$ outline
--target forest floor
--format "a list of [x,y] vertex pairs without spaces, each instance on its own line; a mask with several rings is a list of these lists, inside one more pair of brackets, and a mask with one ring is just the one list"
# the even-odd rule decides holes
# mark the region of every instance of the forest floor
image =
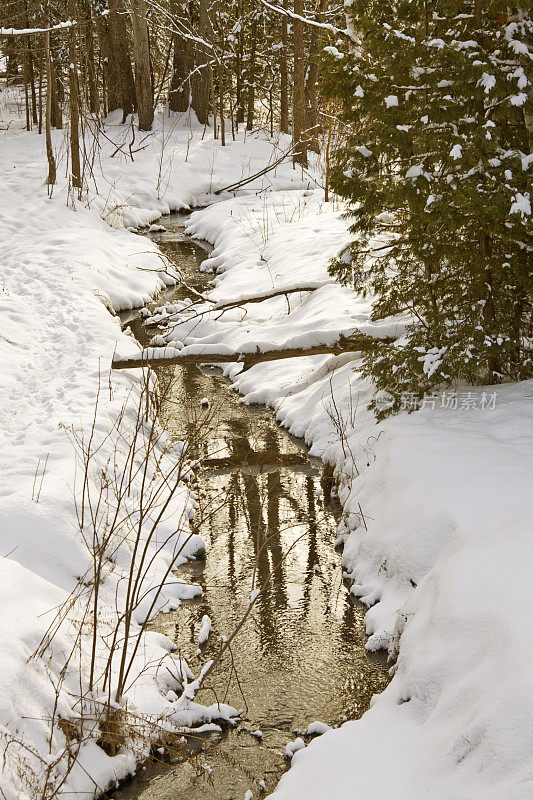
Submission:
[[[0,117],[0,364],[0,556],[0,737],[11,742],[0,781],[6,799],[37,797],[35,787],[44,770],[64,749],[63,730],[50,724],[56,702],[60,716],[71,717],[74,690],[87,692],[86,658],[81,673],[64,680],[60,673],[71,632],[65,624],[49,648],[32,659],[51,621],[50,610],[65,602],[91,563],[76,520],[73,490],[80,480],[68,431],[95,430],[109,459],[121,444],[112,423],[122,415],[134,425],[140,385],[139,371],[110,373],[112,354],[132,355],[137,348],[109,312],[139,306],[176,278],[162,263],[155,244],[125,229],[148,225],[171,210],[207,206],[191,216],[188,232],[215,245],[203,268],[216,272],[210,299],[220,303],[239,301],[240,307],[220,315],[206,307],[180,317],[167,339],[174,347],[267,348],[329,342],[355,329],[379,336],[399,332],[406,320],[370,321],[370,303],[338,285],[327,273],[328,261],[349,241],[342,209],[324,202],[320,181],[286,163],[232,195],[213,193],[275,161],[289,144],[282,138],[273,143],[260,134],[240,136],[223,148],[187,120],[159,120],[148,136],[109,120],[97,146],[87,130],[92,173],[86,200],[69,198],[64,134],[55,132],[59,180],[50,200],[47,194],[43,137],[23,131],[16,96],[3,92]],[[344,541],[343,565],[353,593],[369,606],[366,622],[370,649],[386,648],[396,658],[393,681],[362,719],[324,734],[298,753],[273,796],[278,800],[318,800],[331,793],[339,800],[360,796],[442,800],[526,800],[533,789],[533,684],[530,678],[533,540],[528,531],[533,512],[530,483],[533,436],[532,382],[494,387],[459,387],[457,393],[427,398],[422,409],[377,423],[366,407],[373,388],[360,377],[356,353],[293,359],[257,365],[242,373],[238,363],[224,369],[245,403],[266,403],[291,433],[305,438],[313,453],[334,464],[343,512],[339,534]],[[146,634],[133,671],[138,675],[127,701],[140,712],[187,724],[213,721],[220,712],[176,697],[160,668],[171,646],[165,636]],[[87,798],[130,772],[141,752],[110,756],[89,739],[63,789]],[[123,577],[133,556],[126,542],[103,590],[103,607],[111,614],[121,609]],[[184,484],[174,499],[174,511],[182,520],[177,540],[186,538],[195,498]],[[173,582],[166,586],[156,610],[174,608],[197,588]],[[314,290],[243,305],[252,295],[303,285]],[[147,592],[163,580],[168,559],[162,551],[154,561]],[[192,554],[201,544],[194,538],[184,554]],[[97,658],[106,658],[103,641]]]

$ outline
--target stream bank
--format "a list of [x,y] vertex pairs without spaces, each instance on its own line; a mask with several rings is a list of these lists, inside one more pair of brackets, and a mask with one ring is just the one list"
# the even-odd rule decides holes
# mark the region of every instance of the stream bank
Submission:
[[[200,703],[227,702],[239,709],[240,722],[222,731],[187,737],[183,757],[176,757],[176,764],[160,761],[144,766],[133,780],[111,796],[125,800],[137,798],[174,798],[226,800],[243,797],[248,788],[258,792],[261,780],[270,792],[289,764],[284,747],[317,719],[331,726],[362,716],[374,694],[383,691],[390,677],[382,654],[369,654],[365,649],[364,606],[354,600],[343,583],[340,559],[335,550],[337,505],[331,493],[331,481],[320,460],[309,457],[302,441],[290,436],[264,407],[243,405],[218,371],[187,366],[157,368],[158,379],[169,387],[161,412],[162,424],[176,440],[206,423],[210,430],[194,455],[203,463],[198,476],[199,505],[195,530],[207,541],[207,559],[179,567],[179,576],[202,585],[202,597],[182,604],[177,611],[159,615],[151,627],[171,637],[195,674],[218,650],[221,636],[228,636],[246,611],[254,582],[268,585],[239,634],[231,654],[211,673],[208,683],[196,697]],[[167,231],[151,235],[168,258],[180,269],[184,282],[198,291],[208,288],[207,276],[198,270],[206,252],[183,232],[183,217],[176,215],[163,221]],[[131,314],[122,317],[142,345],[150,338],[139,317]],[[212,620],[212,633],[205,644],[198,648],[197,635],[204,614]],[[167,298],[170,302],[188,296],[181,285]]]

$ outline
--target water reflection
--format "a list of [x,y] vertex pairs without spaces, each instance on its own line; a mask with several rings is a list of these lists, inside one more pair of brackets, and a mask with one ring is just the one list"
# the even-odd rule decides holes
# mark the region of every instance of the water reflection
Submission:
[[[336,525],[330,494],[332,473],[307,456],[301,444],[279,428],[267,410],[243,406],[218,374],[193,367],[161,367],[160,379],[170,381],[170,391],[162,408],[164,423],[171,435],[178,437],[206,425],[210,432],[205,442],[198,442],[196,455],[204,462],[198,479],[201,492],[197,523],[209,546],[206,562],[195,562],[181,568],[180,573],[200,583],[204,594],[174,612],[158,617],[153,627],[172,637],[195,671],[217,651],[221,636],[229,634],[242,617],[254,586],[266,586],[234,645],[197,699],[210,705],[215,698],[233,704],[243,712],[239,727],[200,740],[201,760],[166,766],[151,765],[114,796],[122,798],[159,798],[196,800],[241,798],[263,778],[270,791],[287,765],[283,755],[286,742],[316,718],[333,725],[358,717],[367,709],[371,696],[384,688],[389,677],[382,659],[365,652],[364,609],[353,601],[342,582],[339,559],[333,549]],[[188,242],[169,242],[172,232],[160,244],[183,270],[187,281],[199,285],[197,267],[203,255]],[[196,638],[200,619],[207,613],[214,623],[211,637],[198,653]],[[262,742],[250,735],[257,727],[264,733]],[[202,766],[204,762],[213,770],[209,776]],[[136,326],[136,336],[147,336]],[[200,401],[207,396],[208,408]]]

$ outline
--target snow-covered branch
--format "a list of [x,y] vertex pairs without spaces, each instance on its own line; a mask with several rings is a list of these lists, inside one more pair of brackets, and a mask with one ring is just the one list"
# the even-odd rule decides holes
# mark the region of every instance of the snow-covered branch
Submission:
[[8,28],[0,28],[0,36],[22,36],[38,34],[67,29],[77,25],[77,21],[73,20],[61,22],[53,26],[44,28],[26,28],[22,29]]
[[352,34],[349,30],[339,28],[331,23],[321,22],[302,16],[282,7],[269,3],[268,0],[259,0],[262,4],[271,10],[277,13],[302,22],[308,25],[320,28],[327,31],[344,37],[354,42],[354,38]]

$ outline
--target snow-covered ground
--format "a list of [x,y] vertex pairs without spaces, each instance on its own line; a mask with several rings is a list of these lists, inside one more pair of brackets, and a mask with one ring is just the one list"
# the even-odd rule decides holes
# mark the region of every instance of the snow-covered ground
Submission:
[[[533,591],[529,573],[533,562],[532,518],[533,382],[493,387],[467,387],[426,398],[421,409],[410,415],[402,414],[378,424],[366,407],[373,388],[360,378],[357,354],[290,359],[257,365],[243,372],[240,364],[224,366],[246,403],[267,403],[291,433],[305,438],[312,451],[335,465],[344,512],[339,535],[345,541],[343,564],[354,594],[370,607],[366,617],[369,649],[387,648],[397,659],[392,682],[363,718],[326,733],[295,754],[291,767],[271,797],[276,800],[322,800],[327,796],[348,800],[356,796],[417,800],[527,800],[533,793],[533,680],[529,631],[533,609]],[[368,321],[369,304],[333,283],[327,273],[327,260],[345,247],[346,235],[343,219],[313,192],[299,198],[278,192],[266,198],[237,198],[192,214],[188,232],[210,241],[216,247],[202,268],[217,272],[209,298],[219,306],[209,313],[207,302],[171,315],[170,326],[160,343],[176,340],[183,352],[211,350],[242,352],[325,343],[356,329],[380,336],[400,330],[399,319],[377,325]],[[301,285],[318,289],[246,304],[246,298]],[[220,305],[241,300],[239,307],[220,314]]]
[[[405,320],[393,320],[377,325],[369,320],[369,303],[331,281],[326,264],[348,241],[340,211],[325,203],[311,178],[285,165],[245,188],[237,198],[212,193],[277,159],[283,140],[273,146],[258,136],[222,147],[182,120],[181,126],[159,120],[152,135],[132,137],[132,129],[110,124],[92,165],[88,207],[76,200],[76,214],[69,206],[65,181],[65,151],[61,133],[55,133],[61,179],[51,201],[46,197],[43,139],[12,126],[0,132],[0,357],[2,363],[0,445],[0,570],[0,736],[24,741],[33,751],[10,745],[0,785],[7,800],[36,796],[31,783],[64,748],[63,731],[56,726],[50,743],[50,721],[58,688],[59,716],[74,717],[75,669],[57,684],[76,622],[66,622],[44,657],[30,660],[50,622],[50,610],[63,603],[90,561],[77,525],[73,499],[75,460],[67,429],[90,431],[100,384],[95,431],[103,439],[124,408],[125,429],[134,427],[140,375],[108,372],[114,350],[129,356],[137,348],[108,311],[141,304],[168,279],[154,244],[123,229],[148,224],[168,210],[217,203],[192,215],[189,231],[216,246],[204,268],[217,271],[210,299],[220,306],[214,314],[206,302],[173,321],[169,338],[180,347],[250,350],[327,343],[356,329],[377,337],[399,333]],[[245,402],[265,402],[294,434],[305,437],[312,450],[335,465],[343,508],[344,567],[356,594],[370,607],[367,617],[370,648],[385,647],[398,656],[393,681],[363,718],[327,732],[299,751],[272,797],[278,800],[315,800],[381,796],[398,800],[527,800],[533,792],[533,688],[529,631],[533,601],[529,571],[533,561],[531,472],[533,383],[459,390],[456,396],[428,398],[424,409],[377,424],[366,407],[372,388],[360,378],[356,353],[337,357],[317,356],[260,364],[242,373],[240,364],[225,367]],[[135,670],[141,675],[128,697],[129,709],[188,724],[212,719],[216,712],[177,697],[156,666],[168,656],[169,640],[150,633],[138,655]],[[87,796],[131,770],[139,751],[109,756],[92,740],[64,789]],[[174,514],[181,522],[168,551],[156,558],[150,580],[155,585],[186,532],[193,499],[183,485],[175,499]],[[103,609],[116,615],[115,591],[133,556],[126,540],[104,586]],[[168,584],[160,605],[170,607],[195,588]],[[293,288],[305,290],[250,304],[245,298]],[[121,447],[118,435],[104,440],[100,460]],[[82,663],[81,692],[87,692],[87,660]],[[221,315],[220,305],[234,301],[241,305]]]
[[[133,128],[109,123],[96,149],[88,131],[86,141],[91,168],[87,194],[82,201],[69,197],[64,133],[53,132],[58,161],[58,184],[48,198],[43,136],[22,130],[17,89],[8,89],[0,97],[0,593],[0,749],[2,756],[0,794],[8,800],[40,796],[48,773],[48,793],[64,779],[67,759],[64,718],[86,726],[77,764],[62,787],[62,796],[91,797],[128,773],[147,750],[146,736],[112,757],[97,745],[98,729],[89,719],[101,703],[102,684],[89,691],[92,627],[85,607],[90,593],[94,533],[86,518],[96,519],[102,533],[118,505],[116,479],[127,464],[128,449],[136,431],[141,373],[111,373],[110,364],[115,349],[130,355],[137,350],[132,338],[123,333],[113,312],[141,305],[176,278],[153,243],[124,229],[148,224],[165,212],[218,199],[210,193],[260,169],[268,159],[276,160],[283,142],[275,146],[256,136],[222,148],[188,120],[159,119],[152,134],[143,137],[135,130],[135,144],[129,149]],[[194,682],[182,694],[166,667],[185,682],[194,678],[172,653],[169,638],[147,632],[133,658],[124,703],[130,713],[163,725],[195,725],[232,714],[230,707],[204,707],[194,703]],[[130,564],[140,569],[141,549],[135,555],[132,531],[139,529],[142,546],[166,497],[163,491],[144,521],[138,515],[142,479],[138,464],[149,439],[149,426],[143,425],[136,441],[131,492],[121,498],[121,513],[127,517],[115,531],[100,588],[95,675],[103,673],[114,626],[124,610]],[[133,633],[139,621],[200,591],[168,575],[168,565],[192,556],[204,542],[189,533],[189,517],[194,511],[194,497],[181,482],[143,556],[146,575],[136,592],[141,601],[133,618]],[[180,458],[180,449],[158,431],[158,442],[148,463],[148,484],[157,485],[156,458],[169,471]],[[85,474],[74,439],[82,437],[95,453],[89,468],[90,497],[82,533],[79,519]],[[284,189],[306,186],[309,181],[285,165],[267,178]],[[63,622],[47,647],[46,632],[56,627],[58,611],[64,611]],[[163,582],[164,589],[153,606],[155,588]],[[118,666],[116,662],[111,683],[113,689]]]

